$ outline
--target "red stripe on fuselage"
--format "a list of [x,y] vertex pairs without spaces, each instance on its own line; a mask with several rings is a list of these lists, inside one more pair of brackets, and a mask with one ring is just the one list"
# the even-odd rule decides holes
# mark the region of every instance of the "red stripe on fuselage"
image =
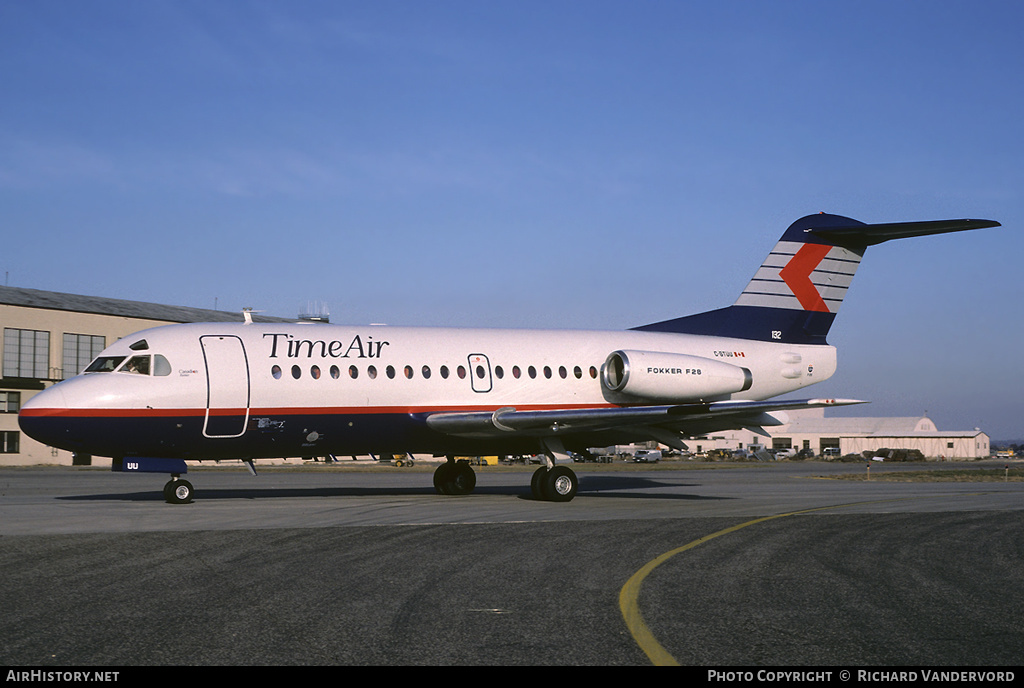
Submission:
[[[249,416],[290,416],[313,415],[380,415],[436,413],[492,412],[502,407],[490,407],[468,406],[462,407],[440,406],[410,407],[388,406],[371,406],[367,407],[306,407],[254,408],[248,410]],[[28,417],[103,418],[119,418],[186,417],[202,417],[206,415],[206,408],[179,409],[78,409],[56,408],[22,409],[21,415]],[[594,408],[618,408],[614,404],[596,405],[592,404],[556,405],[531,405],[514,407],[519,411],[566,410]],[[211,410],[211,415],[220,416],[245,415],[246,408]]]

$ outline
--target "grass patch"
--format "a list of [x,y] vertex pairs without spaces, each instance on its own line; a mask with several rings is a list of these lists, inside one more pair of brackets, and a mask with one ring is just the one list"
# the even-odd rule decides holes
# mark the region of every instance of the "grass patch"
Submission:
[[926,471],[895,471],[875,470],[869,474],[867,470],[856,474],[846,474],[834,476],[821,476],[837,479],[848,480],[899,482],[1024,482],[1024,468],[1002,469],[985,469],[945,469]]

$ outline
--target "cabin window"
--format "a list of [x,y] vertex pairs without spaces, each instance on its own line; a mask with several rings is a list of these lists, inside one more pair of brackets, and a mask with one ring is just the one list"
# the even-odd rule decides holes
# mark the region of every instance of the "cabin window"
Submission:
[[447,379],[449,376],[449,370],[447,366],[442,365],[440,368],[440,374],[443,379]]
[[297,380],[301,377],[301,368],[297,365],[293,365],[291,369],[291,373],[293,378]]
[[330,369],[330,374],[333,379],[339,379],[340,375],[340,371],[337,365],[332,365]]
[[537,375],[536,367],[532,366],[528,366],[528,374],[531,379],[535,379]]
[[386,374],[389,379],[394,379],[395,375],[395,370],[393,366],[390,365],[386,367]]
[[519,379],[521,376],[521,371],[519,367],[520,366],[513,366],[512,370],[512,374],[515,379]]
[[413,375],[413,370],[411,366],[407,365],[405,366],[404,367],[404,374],[407,379],[412,379]]
[[319,366],[313,365],[311,368],[310,373],[313,379],[319,379],[321,375],[321,371]]
[[375,379],[377,376],[377,369],[373,365],[367,367],[367,374],[370,379]]
[[357,379],[359,374],[358,369],[355,365],[349,366],[349,374],[351,379]]
[[271,371],[274,379],[280,379],[282,375],[282,368],[278,365],[273,365]]
[[457,374],[460,379],[465,379],[467,374],[466,368],[464,366],[460,365],[457,369]]
[[498,379],[502,379],[504,375],[504,371],[502,366],[496,366],[494,371],[495,375]]
[[421,371],[422,375],[425,379],[429,379],[431,376],[431,370],[429,366],[425,365],[423,365]]

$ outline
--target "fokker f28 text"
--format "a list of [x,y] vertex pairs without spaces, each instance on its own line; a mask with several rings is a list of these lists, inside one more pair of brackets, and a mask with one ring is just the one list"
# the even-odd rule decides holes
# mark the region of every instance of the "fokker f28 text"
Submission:
[[836,351],[825,339],[866,248],[888,240],[1000,226],[989,220],[950,220],[872,224],[824,213],[801,218],[788,228],[732,306],[622,331],[585,331],[353,327],[324,324],[180,324],[140,331],[109,346],[82,374],[52,386],[29,400],[19,412],[22,430],[43,443],[77,453],[112,457],[114,470],[170,473],[164,496],[172,503],[191,502],[193,486],[183,479],[188,460],[255,459],[306,456],[424,453],[447,457],[433,475],[437,492],[450,495],[471,493],[477,480],[471,466],[456,456],[538,454],[546,459],[530,480],[533,496],[546,501],[569,501],[576,495],[579,481],[569,465],[569,451],[587,455],[589,448],[653,440],[681,450],[687,438],[725,429],[760,428],[781,423],[780,410],[857,403],[840,399],[771,400],[829,378],[836,369]]

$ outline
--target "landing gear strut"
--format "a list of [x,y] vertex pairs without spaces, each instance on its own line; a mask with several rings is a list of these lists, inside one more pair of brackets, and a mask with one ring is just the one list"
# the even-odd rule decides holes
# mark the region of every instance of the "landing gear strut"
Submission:
[[475,472],[468,462],[464,460],[455,461],[453,457],[449,456],[446,462],[442,464],[435,470],[433,478],[435,490],[441,495],[464,495],[472,492],[476,484]]
[[191,502],[194,494],[194,488],[187,480],[181,479],[175,474],[170,481],[163,487],[163,494],[166,501],[172,504],[185,504]]

